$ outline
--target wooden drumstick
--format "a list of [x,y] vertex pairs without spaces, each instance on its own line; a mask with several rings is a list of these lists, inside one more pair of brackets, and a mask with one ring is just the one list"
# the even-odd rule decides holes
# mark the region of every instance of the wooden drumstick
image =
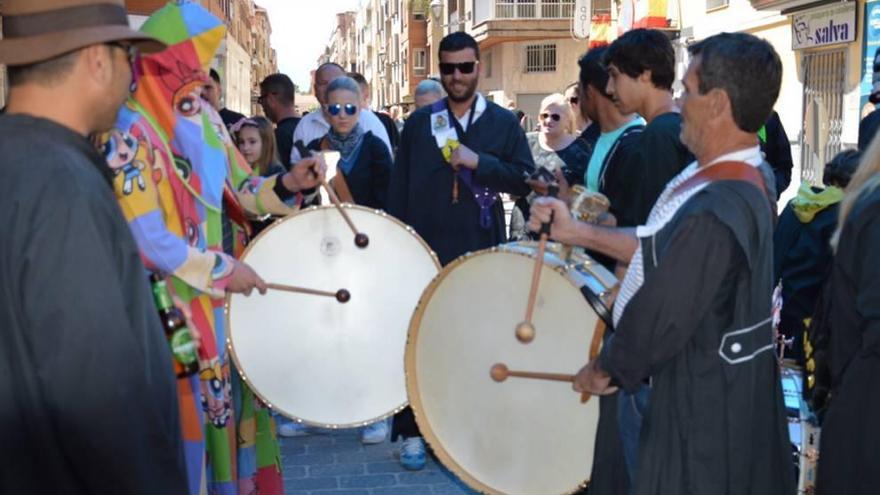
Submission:
[[576,375],[553,373],[518,371],[509,370],[505,364],[501,363],[497,363],[490,368],[490,375],[493,380],[497,382],[503,382],[509,377],[514,377],[555,381],[566,382],[570,383],[574,381]]
[[[603,339],[607,326],[603,320],[599,319],[595,327],[594,332],[589,351],[589,362],[590,362],[597,358],[599,353],[599,349]],[[582,392],[581,397],[581,403],[585,403],[590,399],[591,395],[589,392]]]
[[273,283],[267,283],[267,287],[270,289],[287,292],[306,294],[329,297],[333,297],[339,302],[344,304],[350,301],[351,295],[349,291],[345,289],[340,289],[335,292],[325,291]]
[[335,192],[329,185],[325,179],[322,179],[321,184],[326,190],[331,201],[337,209],[355,236],[355,244],[360,248],[364,248],[368,246],[369,242],[369,238],[365,233],[359,232],[353,223],[348,214],[343,207]]
[[[536,332],[532,319],[540,281],[540,276],[544,261],[544,257],[552,223],[555,215],[551,212],[550,222],[544,223],[541,226],[538,250],[535,261],[526,312],[524,321],[518,324],[515,333],[517,339],[524,344],[530,343],[534,340]],[[558,184],[550,183],[548,186],[548,196],[555,197],[558,193]]]

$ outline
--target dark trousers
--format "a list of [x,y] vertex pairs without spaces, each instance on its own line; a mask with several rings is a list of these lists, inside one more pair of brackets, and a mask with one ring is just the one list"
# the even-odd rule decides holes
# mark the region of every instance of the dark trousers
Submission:
[[416,423],[412,409],[408,406],[393,417],[391,436],[391,441],[396,441],[398,437],[402,437],[404,439],[421,436],[421,434]]

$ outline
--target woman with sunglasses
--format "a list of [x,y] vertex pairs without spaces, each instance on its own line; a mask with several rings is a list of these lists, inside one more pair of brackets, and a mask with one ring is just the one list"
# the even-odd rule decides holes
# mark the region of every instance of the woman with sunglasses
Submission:
[[[583,184],[583,177],[591,152],[591,147],[583,140],[576,137],[574,125],[575,119],[569,103],[562,94],[556,93],[548,96],[541,103],[539,118],[539,131],[526,134],[536,167],[540,169],[542,167],[555,174],[556,170],[560,170],[569,185]],[[538,195],[546,192],[543,187],[538,189],[528,195],[517,200],[512,214],[511,227],[511,240],[521,240],[527,238],[524,226],[529,217],[530,204]]]
[[332,179],[331,183],[341,200],[377,209],[384,209],[391,170],[392,160],[387,147],[382,140],[373,135],[371,131],[364,131],[359,124],[361,93],[359,85],[350,77],[340,77],[332,81],[328,86],[325,108],[331,126],[326,135],[309,143],[306,147],[311,151],[336,151],[340,153],[340,159],[337,165],[337,175]]

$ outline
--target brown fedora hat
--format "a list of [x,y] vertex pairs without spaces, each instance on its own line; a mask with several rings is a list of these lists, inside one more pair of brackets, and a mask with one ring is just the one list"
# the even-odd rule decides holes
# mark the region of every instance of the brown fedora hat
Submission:
[[2,0],[0,11],[2,15],[3,38],[0,42],[0,64],[12,66],[34,64],[91,45],[119,41],[129,41],[139,47],[142,52],[149,53],[163,50],[166,46],[156,39],[129,27],[124,0]]

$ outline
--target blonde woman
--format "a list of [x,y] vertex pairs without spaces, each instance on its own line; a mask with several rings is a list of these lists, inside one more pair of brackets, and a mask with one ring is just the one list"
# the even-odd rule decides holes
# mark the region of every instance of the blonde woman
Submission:
[[877,493],[877,474],[880,470],[880,455],[876,454],[880,441],[880,424],[876,421],[880,414],[880,259],[877,255],[880,244],[880,140],[875,137],[865,153],[858,169],[846,189],[846,196],[841,205],[837,231],[834,243],[836,251],[831,273],[830,290],[830,343],[829,362],[831,381],[830,401],[823,425],[817,494],[864,495]]
[[[545,168],[551,172],[560,170],[569,185],[582,184],[585,171],[590,158],[591,148],[585,141],[577,137],[575,126],[575,117],[568,102],[562,94],[556,93],[548,96],[542,101],[539,116],[539,131],[526,134],[528,142],[536,168]],[[513,210],[510,236],[512,240],[520,240],[525,238],[524,224],[528,221],[530,204],[538,194],[534,192],[518,199]],[[537,193],[544,193],[543,189]]]

